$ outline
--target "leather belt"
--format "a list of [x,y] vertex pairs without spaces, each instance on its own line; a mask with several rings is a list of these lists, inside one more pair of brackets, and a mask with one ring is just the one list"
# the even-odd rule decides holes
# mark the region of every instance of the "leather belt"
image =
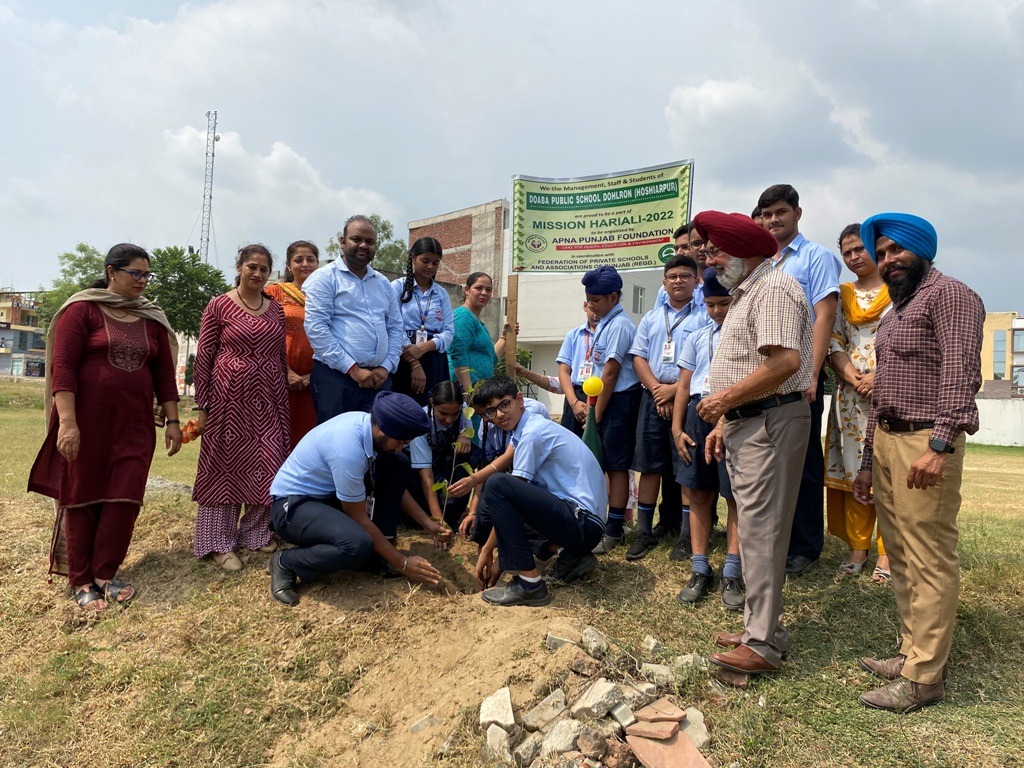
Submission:
[[934,428],[935,422],[931,421],[921,422],[915,422],[889,418],[880,416],[877,420],[878,425],[885,431],[891,433],[897,433],[912,432],[926,429],[930,430]]
[[803,393],[798,391],[782,395],[767,398],[747,403],[735,409],[726,412],[725,417],[728,421],[732,421],[759,415],[766,410],[797,401],[803,398]]

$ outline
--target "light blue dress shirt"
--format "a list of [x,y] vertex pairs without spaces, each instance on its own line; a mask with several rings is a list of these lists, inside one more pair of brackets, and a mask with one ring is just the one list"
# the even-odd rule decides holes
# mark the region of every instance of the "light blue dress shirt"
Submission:
[[689,395],[694,396],[703,394],[712,359],[719,342],[721,326],[713,321],[688,336],[684,343],[677,368],[692,371],[692,375],[689,387]]
[[[493,425],[484,425],[486,429],[486,439],[483,444],[484,456],[488,463],[504,454],[507,448],[510,434]],[[541,415],[545,418],[551,419],[547,409],[541,402],[531,398],[523,397],[524,408],[527,412]]]
[[[629,354],[640,357],[647,361],[655,377],[662,383],[673,383],[678,380],[679,368],[677,363],[684,343],[688,336],[708,323],[709,319],[703,307],[692,300],[678,311],[667,304],[658,307],[645,314],[638,326]],[[672,360],[667,362],[663,360],[664,346],[668,338],[666,331],[666,321],[674,343]]]
[[571,369],[571,380],[574,385],[583,384],[579,374],[581,366],[589,354],[593,339],[593,334],[587,322],[579,326],[571,329],[564,339],[555,362],[568,364]]
[[512,433],[511,441],[515,448],[512,475],[519,477],[545,490],[560,499],[572,502],[602,524],[606,522],[608,500],[604,473],[591,450],[576,435],[542,415],[526,411]]
[[792,242],[782,250],[781,258],[774,262],[776,267],[797,280],[809,304],[812,326],[816,316],[814,304],[831,294],[838,294],[842,263],[837,255],[826,247],[808,240],[799,232]]
[[374,454],[370,413],[350,412],[335,417],[315,427],[303,437],[277,473],[270,487],[270,495],[276,497],[304,495],[324,498],[334,495],[343,502],[357,502],[366,499],[364,478]]
[[414,280],[413,285],[413,295],[407,303],[403,304],[401,298],[405,285],[405,278],[400,278],[390,282],[402,316],[402,325],[406,340],[404,345],[410,345],[414,340],[414,333],[423,326],[436,343],[437,352],[445,352],[451,344],[454,333],[454,320],[450,297],[446,291],[434,281],[428,291],[424,292]]
[[633,368],[629,350],[636,332],[636,327],[632,320],[621,305],[617,305],[614,309],[601,319],[596,328],[592,345],[593,375],[601,378],[606,362],[613,359],[620,364],[621,370],[613,391],[620,392],[636,386],[640,382]]
[[[442,427],[437,421],[435,417],[430,415],[430,435],[422,435],[412,440],[409,446],[412,469],[432,468],[433,458],[430,440],[440,431],[445,431],[451,427]],[[472,427],[471,421],[461,414],[459,418],[459,434],[468,428]],[[424,412],[429,414],[428,408],[424,407]]]
[[304,328],[317,360],[345,374],[354,365],[367,368],[382,367],[393,373],[396,369],[405,340],[399,306],[391,286],[385,277],[368,266],[364,277],[360,279],[349,270],[342,258],[313,272],[302,287],[306,295]]

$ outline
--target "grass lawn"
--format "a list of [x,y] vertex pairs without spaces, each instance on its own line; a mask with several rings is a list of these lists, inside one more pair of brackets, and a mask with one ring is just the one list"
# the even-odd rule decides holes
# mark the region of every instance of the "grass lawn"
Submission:
[[[664,657],[713,651],[712,632],[739,629],[742,621],[713,599],[687,610],[674,600],[688,573],[667,561],[668,544],[635,565],[626,563],[618,549],[586,583],[559,590],[549,608],[493,609],[471,594],[442,594],[405,583],[350,573],[308,588],[294,610],[274,603],[267,594],[266,555],[245,554],[246,569],[230,575],[190,556],[195,507],[181,490],[149,493],[123,573],[142,591],[134,607],[93,621],[72,605],[63,582],[45,583],[52,510],[51,501],[24,493],[26,473],[42,439],[41,386],[0,382],[0,512],[7,526],[0,547],[0,643],[0,766],[283,766],[487,765],[475,714],[481,698],[508,683],[517,707],[530,704],[557,684],[576,691],[581,683],[565,671],[564,654],[543,649],[546,630],[596,624],[618,647],[609,674],[634,674],[645,656],[640,640],[651,633],[665,645]],[[856,666],[857,656],[893,654],[898,627],[892,589],[835,574],[845,548],[830,537],[820,563],[786,585],[786,620],[792,636],[789,659],[778,677],[759,681],[746,691],[723,688],[700,672],[677,682],[679,703],[703,710],[713,741],[706,753],[722,766],[1005,766],[1024,765],[1024,572],[1022,568],[1024,449],[967,446],[961,527],[962,587],[945,703],[903,718],[862,708],[855,699],[876,682]],[[458,587],[469,587],[473,548],[461,541],[451,553],[429,553],[426,540],[408,533],[400,545],[430,558]],[[169,460],[159,447],[151,474],[191,485],[199,447],[190,444]],[[443,725],[414,735],[409,726],[425,714],[434,714]],[[711,562],[718,571],[724,558],[717,538]]]

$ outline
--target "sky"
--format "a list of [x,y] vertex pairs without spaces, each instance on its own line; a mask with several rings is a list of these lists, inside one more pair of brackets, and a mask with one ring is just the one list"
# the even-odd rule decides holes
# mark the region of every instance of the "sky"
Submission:
[[238,245],[259,240],[281,255],[290,241],[309,238],[323,247],[350,214],[376,212],[390,219],[404,237],[406,222],[509,196],[513,174],[564,177],[617,172],[685,159],[694,159],[693,210],[751,211],[761,190],[774,183],[792,183],[801,195],[803,234],[832,248],[843,226],[882,211],[906,211],[928,218],[940,233],[937,267],[974,287],[990,311],[1024,311],[1017,234],[1024,216],[1024,0],[849,0],[842,2],[668,0],[630,3],[589,0],[490,2],[475,0],[218,0],[213,2],[37,0],[0,0],[0,286],[26,290],[48,285],[58,275],[58,255],[83,241],[105,251],[116,242],[131,241],[149,248],[199,244],[208,110],[218,111],[210,261],[231,273]]

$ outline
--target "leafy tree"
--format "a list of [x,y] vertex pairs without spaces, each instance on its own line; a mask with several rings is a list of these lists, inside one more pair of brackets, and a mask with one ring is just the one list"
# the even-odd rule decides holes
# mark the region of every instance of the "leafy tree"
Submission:
[[[394,239],[394,230],[392,222],[375,213],[367,215],[376,230],[378,242],[377,249],[372,265],[376,269],[404,273],[408,256],[408,247],[403,239]],[[339,231],[329,242],[326,248],[326,255],[331,259],[341,258],[340,242],[343,234]]]
[[188,355],[184,377],[185,385],[190,387],[193,383],[194,379],[194,367],[196,355],[193,353]]
[[40,320],[44,327],[48,326],[50,321],[66,300],[75,293],[86,288],[94,281],[102,277],[104,272],[103,267],[105,256],[88,244],[79,242],[74,250],[60,254],[57,256],[60,266],[60,277],[53,281],[51,289],[38,295]]
[[209,264],[204,263],[198,253],[188,253],[180,246],[153,249],[150,270],[153,274],[153,279],[146,292],[146,296],[158,304],[164,311],[171,325],[179,335],[189,338],[198,338],[203,310],[211,299],[229,289],[222,272]]

